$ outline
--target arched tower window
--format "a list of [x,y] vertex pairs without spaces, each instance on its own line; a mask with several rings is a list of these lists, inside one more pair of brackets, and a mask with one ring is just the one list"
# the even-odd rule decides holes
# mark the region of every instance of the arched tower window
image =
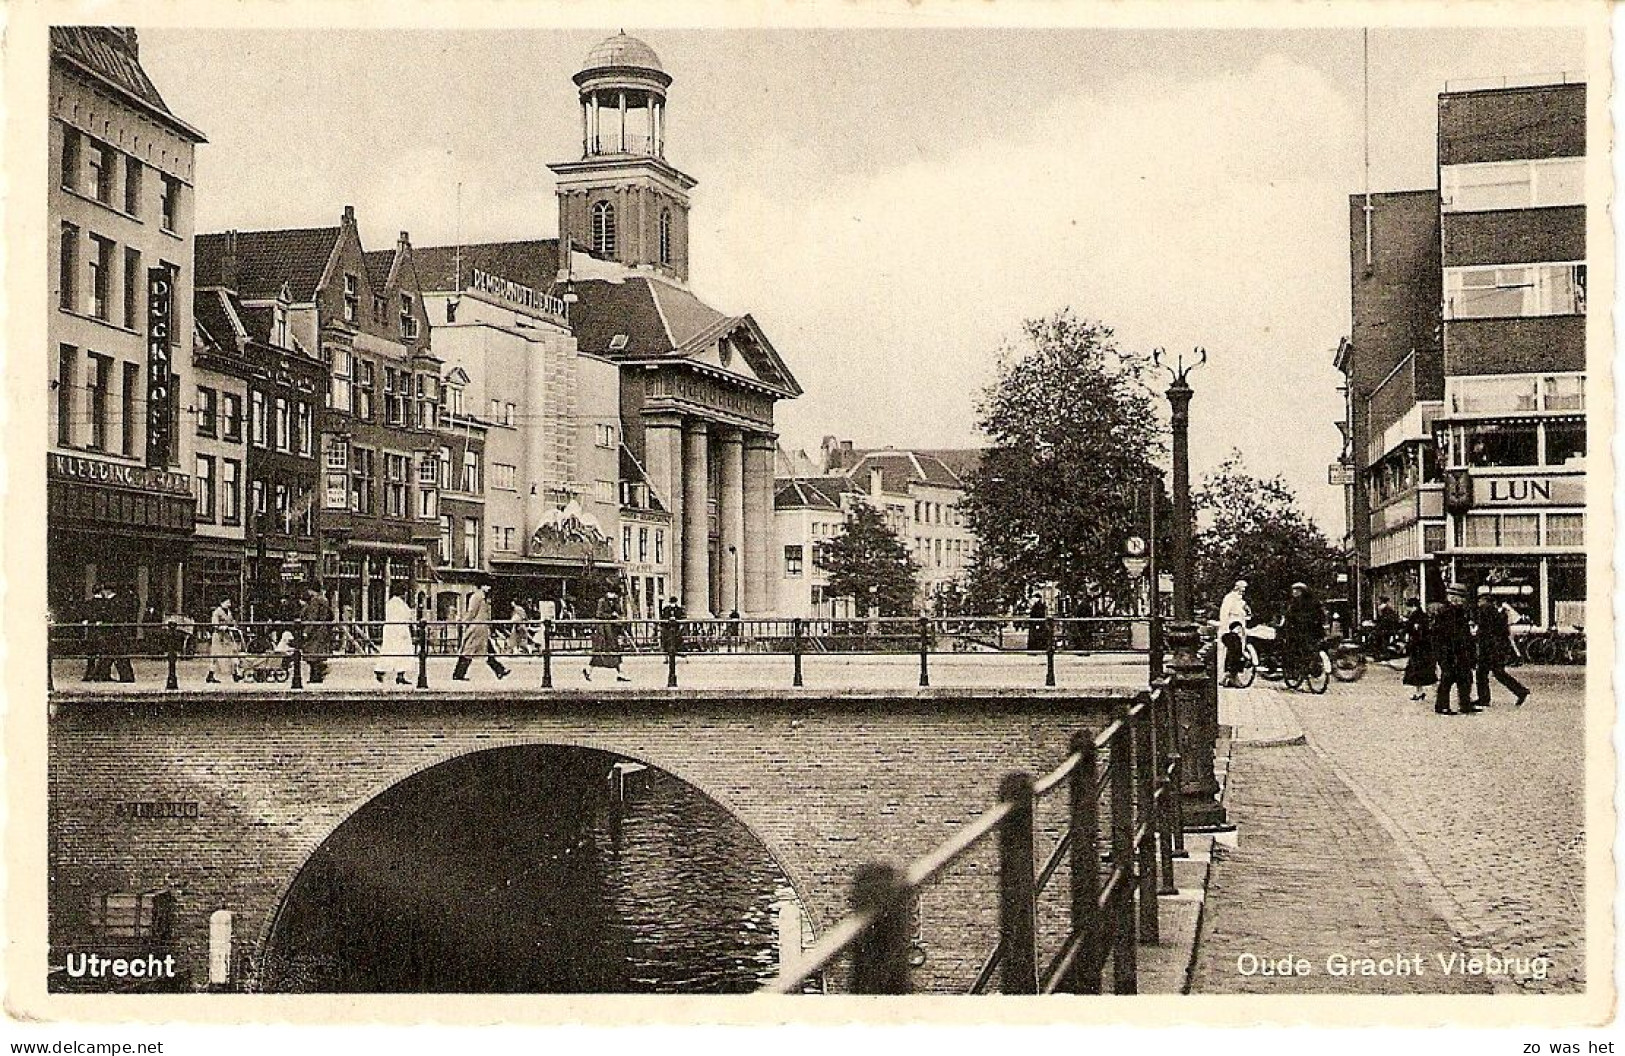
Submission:
[[595,253],[605,258],[613,258],[616,253],[617,236],[615,211],[613,205],[606,201],[599,201],[592,207],[592,246]]
[[672,261],[671,241],[672,229],[672,215],[670,209],[662,209],[659,215],[658,228],[659,261],[663,265],[670,265]]

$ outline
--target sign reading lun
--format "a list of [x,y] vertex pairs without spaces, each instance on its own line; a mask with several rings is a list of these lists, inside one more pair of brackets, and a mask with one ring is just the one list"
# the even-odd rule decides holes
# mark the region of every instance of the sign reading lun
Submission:
[[148,272],[148,334],[147,439],[146,460],[149,466],[164,466],[170,463],[174,444],[171,382],[173,369],[171,340],[173,301],[173,281],[171,271],[166,267],[153,267]]
[[1479,506],[1582,506],[1586,503],[1584,477],[1576,475],[1555,475],[1551,476],[1513,476],[1481,477],[1476,481],[1475,496]]

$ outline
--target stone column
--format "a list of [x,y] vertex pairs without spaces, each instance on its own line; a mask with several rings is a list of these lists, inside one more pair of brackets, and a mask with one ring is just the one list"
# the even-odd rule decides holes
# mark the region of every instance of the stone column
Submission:
[[744,565],[744,613],[756,615],[769,613],[774,605],[773,577],[774,511],[773,507],[775,438],[772,434],[750,433],[745,439]]
[[683,451],[683,496],[680,508],[673,511],[675,521],[680,517],[682,521],[682,604],[688,617],[711,618],[709,580],[708,526],[709,479],[708,424],[702,419],[691,418],[685,421]]
[[720,548],[721,604],[718,615],[727,615],[744,609],[743,589],[745,546],[745,478],[743,433],[735,428],[725,428],[720,434],[719,544]]
[[682,417],[674,413],[645,415],[645,468],[656,497],[672,518],[668,535],[670,572],[667,583],[668,596],[682,597],[681,588],[683,577],[683,521],[684,497]]

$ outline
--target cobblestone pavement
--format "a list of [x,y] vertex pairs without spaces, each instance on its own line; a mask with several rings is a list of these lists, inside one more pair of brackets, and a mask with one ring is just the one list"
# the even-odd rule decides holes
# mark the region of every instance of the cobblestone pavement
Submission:
[[1582,668],[1521,668],[1514,672],[1535,691],[1523,708],[1513,708],[1508,692],[1494,685],[1492,708],[1473,716],[1437,717],[1428,703],[1412,703],[1394,671],[1374,667],[1361,682],[1334,686],[1326,696],[1286,695],[1309,740],[1368,803],[1402,834],[1401,842],[1438,906],[1471,951],[1526,958],[1544,954],[1552,963],[1547,979],[1518,979],[1518,987],[1529,992],[1579,992],[1584,982],[1584,686]]
[[[1286,693],[1264,682],[1244,694],[1226,693],[1222,713],[1282,731],[1282,704],[1305,734],[1307,745],[1280,738],[1251,745],[1238,741],[1231,764],[1228,809],[1240,829],[1237,848],[1216,863],[1193,989],[1199,992],[1577,992],[1583,980],[1583,686],[1578,669],[1525,669],[1518,674],[1536,693],[1522,709],[1505,699],[1482,715],[1451,717],[1434,716],[1430,703],[1412,703],[1392,670],[1374,666],[1358,684],[1334,684],[1326,696]],[[1426,976],[1328,977],[1325,958],[1338,950],[1360,958],[1422,954]],[[1283,979],[1239,975],[1237,957],[1303,955],[1314,974]],[[1443,975],[1436,956],[1457,952],[1505,961],[1503,976]],[[1544,980],[1539,977],[1538,956],[1549,960]]]

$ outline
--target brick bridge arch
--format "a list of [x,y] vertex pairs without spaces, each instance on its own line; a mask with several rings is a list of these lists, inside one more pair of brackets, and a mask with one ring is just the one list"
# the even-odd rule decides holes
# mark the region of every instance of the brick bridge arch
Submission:
[[[303,864],[348,816],[407,777],[471,752],[526,743],[589,747],[645,762],[693,786],[748,828],[781,866],[819,932],[843,915],[852,873],[868,860],[906,861],[924,852],[991,803],[998,777],[1011,770],[1044,771],[1063,758],[1073,731],[1105,722],[1110,708],[1131,695],[1120,691],[1082,697],[1065,690],[770,691],[518,690],[471,694],[307,689],[224,694],[85,691],[55,693],[49,732],[50,928],[54,965],[69,951],[98,949],[94,911],[101,895],[119,892],[174,891],[172,948],[196,985],[207,979],[208,919],[219,908],[234,912],[238,956],[259,963],[274,915]],[[996,930],[992,847],[956,866],[921,896],[919,937],[928,959],[915,978],[925,988],[952,989],[969,983]],[[1061,820],[1045,813],[1039,823],[1053,835]]]

